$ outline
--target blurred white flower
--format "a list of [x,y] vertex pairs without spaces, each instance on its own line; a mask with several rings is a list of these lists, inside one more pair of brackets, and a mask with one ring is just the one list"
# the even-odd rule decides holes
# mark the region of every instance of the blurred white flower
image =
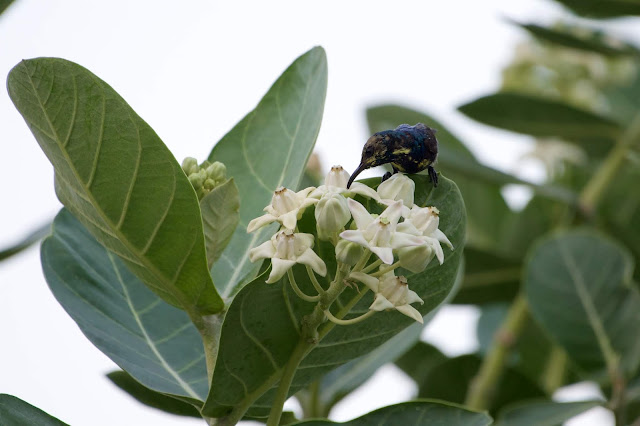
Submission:
[[369,187],[359,182],[352,183],[351,187],[347,190],[347,185],[350,175],[342,166],[337,165],[332,167],[325,179],[324,185],[320,186],[309,195],[310,197],[319,199],[326,194],[331,192],[341,194],[347,197],[357,194],[371,199],[379,200],[378,192]]
[[293,230],[296,226],[297,220],[302,214],[305,208],[319,201],[314,198],[309,198],[308,194],[316,188],[310,187],[302,190],[297,193],[281,186],[274,193],[270,204],[264,208],[266,214],[250,221],[246,231],[252,232],[275,221],[281,223],[285,228]]
[[398,277],[391,271],[378,278],[359,272],[350,273],[350,278],[357,280],[368,286],[375,294],[375,299],[369,309],[379,311],[395,309],[418,322],[423,323],[423,318],[419,311],[409,304],[419,302],[423,304],[424,302],[416,293],[408,288],[407,279],[403,276]]
[[388,207],[377,218],[370,214],[363,205],[352,199],[348,199],[348,205],[354,219],[357,229],[344,231],[339,235],[343,239],[357,243],[367,248],[378,256],[385,264],[393,264],[393,249],[398,249],[403,247],[419,245],[423,244],[423,240],[416,236],[401,232],[397,232],[396,229],[403,205],[402,201],[395,202]]
[[277,281],[296,263],[307,265],[320,275],[325,276],[327,271],[325,263],[312,249],[314,242],[314,235],[303,233],[293,233],[293,231],[286,229],[275,234],[270,240],[251,250],[249,254],[251,262],[261,259],[270,258],[272,263],[272,269],[270,274],[266,283],[273,283]]

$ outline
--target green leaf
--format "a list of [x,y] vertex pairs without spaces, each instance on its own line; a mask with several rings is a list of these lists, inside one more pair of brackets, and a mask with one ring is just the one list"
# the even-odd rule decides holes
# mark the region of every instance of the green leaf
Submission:
[[142,385],[127,373],[123,371],[114,371],[107,374],[109,380],[122,390],[143,404],[163,411],[171,414],[183,416],[195,417],[201,419],[199,412],[194,406],[183,401],[152,390]]
[[[421,332],[423,328],[422,324],[415,323],[396,335],[374,350],[341,366],[325,375],[312,386],[317,387],[314,395],[308,395],[302,391],[295,395],[303,408],[303,412],[307,413],[310,410],[305,410],[305,405],[313,405],[316,410],[322,413],[321,417],[327,417],[332,407],[350,393],[371,378],[378,368],[387,363],[392,362],[419,340]],[[317,414],[311,417],[319,417]]]
[[519,182],[518,179],[489,168],[479,163],[463,142],[447,129],[445,125],[429,115],[396,105],[383,105],[367,109],[367,119],[371,133],[394,128],[403,123],[414,124],[421,122],[436,129],[439,143],[439,152],[436,168],[457,183],[464,200],[468,214],[468,244],[480,247],[493,247],[497,242],[497,238],[500,234],[502,225],[511,212],[501,194],[500,189],[501,184]]
[[546,401],[528,401],[510,405],[504,408],[500,413],[495,424],[497,426],[527,426],[535,424],[537,426],[554,426],[559,425],[575,416],[595,407],[602,406],[602,401],[585,401],[561,403]]
[[606,368],[620,368],[627,373],[634,373],[640,361],[640,340],[628,336],[640,335],[640,295],[637,288],[631,285],[633,263],[627,251],[614,242],[588,229],[554,234],[544,239],[531,250],[525,272],[524,285],[532,314],[550,336],[563,346],[575,363],[588,373]]
[[404,354],[396,361],[396,365],[405,373],[415,381],[418,385],[425,382],[426,378],[432,369],[447,360],[447,357],[436,347],[425,342],[419,341],[408,351]]
[[589,145],[601,145],[600,149],[608,149],[619,136],[622,130],[619,124],[609,118],[556,101],[519,93],[497,93],[480,98],[459,107],[460,111],[471,118],[485,124],[504,129],[540,137],[558,137],[581,143],[585,148],[598,149]]
[[520,279],[522,274],[520,262],[507,258],[496,250],[492,251],[482,250],[467,246],[464,250],[465,270],[463,281],[461,288],[454,298],[453,303],[482,305],[488,303],[512,300],[519,291]]
[[20,241],[13,245],[0,250],[0,261],[4,260],[12,256],[21,252],[40,240],[50,234],[51,225],[52,224],[48,223],[34,230],[27,235]]
[[239,211],[240,207],[238,190],[232,178],[223,184],[215,188],[200,201],[200,206],[203,220],[207,262],[209,269],[218,260],[224,249],[228,244],[239,221]]
[[31,426],[35,425],[42,426],[66,426],[66,424],[36,407],[14,396],[6,394],[0,394],[0,424],[10,426]]
[[[455,358],[448,359],[431,368],[422,383],[418,383],[419,391],[418,398],[435,398],[457,403],[463,403],[468,391],[471,382],[478,372],[482,361],[478,355],[463,355]],[[493,397],[489,410],[492,414],[507,404],[527,398],[545,397],[544,392],[534,383],[520,373],[508,367],[501,377],[497,392]]]
[[640,15],[640,1],[636,0],[555,0],[557,1],[570,9],[577,14],[592,18],[612,18],[628,16],[636,16]]
[[178,163],[156,134],[111,87],[83,67],[63,59],[40,58],[23,61],[11,70],[8,80],[9,95],[55,169],[57,195],[62,202],[91,232],[105,246],[119,256],[144,283],[167,302],[198,315],[213,314],[223,309],[224,305],[213,285],[206,263],[202,223],[196,194]]
[[274,190],[281,186],[295,189],[302,178],[307,162],[315,143],[322,119],[327,82],[327,65],[325,51],[317,46],[294,61],[274,84],[256,107],[216,144],[209,157],[209,161],[222,161],[227,169],[227,175],[234,178],[240,194],[240,221],[230,243],[212,270],[212,275],[216,277],[216,285],[224,299],[229,298],[239,291],[241,285],[253,279],[260,266],[249,263],[249,250],[267,239],[274,227],[267,227],[250,234],[246,232],[249,221],[263,213],[263,208],[270,203]]
[[628,56],[634,56],[640,53],[636,47],[630,45],[617,40],[613,41],[604,34],[592,34],[589,28],[590,33],[586,37],[579,31],[580,27],[564,29],[549,28],[534,24],[525,24],[512,21],[512,23],[524,29],[537,38],[541,40],[565,47],[596,53],[611,57]]
[[431,426],[489,426],[493,420],[485,413],[475,412],[458,405],[435,400],[418,400],[384,407],[353,420],[340,423],[327,420],[309,420],[293,424],[292,426],[302,425],[307,426],[329,426],[333,425],[354,426],[383,425],[420,425],[427,424]]
[[0,0],[0,14],[1,14],[12,4],[14,0]]
[[127,269],[123,262],[97,242],[78,220],[64,208],[54,220],[53,234],[43,242],[41,256],[45,277],[55,297],[92,343],[113,361],[147,387],[156,391],[176,395],[195,402],[204,400],[208,391],[208,382],[202,341],[198,332],[185,312],[164,302]]
[[[262,275],[242,289],[231,304],[222,327],[219,354],[213,376],[213,385],[203,411],[207,416],[223,416],[236,407],[240,410],[252,406],[247,415],[259,417],[268,413],[278,380],[299,339],[299,328],[302,317],[310,313],[314,305],[296,297],[285,279],[270,285],[265,284],[266,275]],[[415,204],[436,206],[440,212],[440,229],[449,237],[456,250],[452,252],[445,248],[445,259],[442,267],[435,260],[420,274],[405,273],[411,287],[426,303],[417,307],[423,316],[438,306],[452,289],[458,269],[464,240],[465,216],[464,206],[458,190],[453,182],[444,177],[435,189],[427,176],[413,175],[416,186]],[[371,351],[411,324],[410,318],[395,312],[380,312],[365,321],[349,326],[335,326],[329,322],[319,329],[320,340],[302,361],[293,382],[290,392],[294,393],[336,367]],[[373,299],[371,293],[347,288],[336,303],[342,306],[358,301],[350,313],[357,316],[367,311]],[[331,244],[318,244],[315,248],[328,265],[328,278],[319,281],[326,284],[326,279],[331,280],[334,269],[328,261],[334,254]],[[293,268],[299,287],[308,294],[312,294],[313,288],[303,267],[297,265]],[[305,216],[313,217],[313,210],[309,208],[299,223],[300,232],[315,232],[312,220],[305,220]],[[367,183],[379,183],[380,179],[371,179]]]

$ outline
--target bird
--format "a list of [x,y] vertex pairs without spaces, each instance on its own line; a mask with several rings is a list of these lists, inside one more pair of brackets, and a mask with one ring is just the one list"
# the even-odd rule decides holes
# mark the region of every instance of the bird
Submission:
[[[436,160],[438,152],[438,142],[435,135],[436,130],[421,123],[414,125],[402,124],[393,130],[387,130],[375,133],[368,139],[363,148],[361,162],[349,179],[347,189],[359,173],[369,168],[380,165],[390,163],[394,174],[398,172],[415,173],[427,169],[431,181],[436,188],[438,181],[438,176],[432,165]],[[383,176],[382,181],[388,179],[392,174],[388,172]]]

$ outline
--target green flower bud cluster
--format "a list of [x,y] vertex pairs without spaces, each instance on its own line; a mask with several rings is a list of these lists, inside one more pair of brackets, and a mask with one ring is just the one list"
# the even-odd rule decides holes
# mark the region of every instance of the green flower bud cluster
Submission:
[[212,163],[208,161],[204,161],[202,164],[198,165],[197,160],[191,156],[184,159],[182,164],[182,168],[196,192],[200,201],[201,199],[215,188],[226,182],[226,168],[224,164],[217,161]]

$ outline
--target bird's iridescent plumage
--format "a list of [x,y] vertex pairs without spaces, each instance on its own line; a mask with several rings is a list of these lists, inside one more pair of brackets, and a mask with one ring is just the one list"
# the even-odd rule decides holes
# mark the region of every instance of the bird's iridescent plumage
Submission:
[[359,173],[368,168],[388,163],[392,165],[394,173],[398,172],[415,173],[427,169],[432,182],[437,186],[437,174],[431,165],[436,160],[438,152],[438,142],[435,136],[435,130],[421,123],[411,126],[405,123],[392,130],[387,130],[373,134],[363,147],[361,162],[350,178],[348,188]]

